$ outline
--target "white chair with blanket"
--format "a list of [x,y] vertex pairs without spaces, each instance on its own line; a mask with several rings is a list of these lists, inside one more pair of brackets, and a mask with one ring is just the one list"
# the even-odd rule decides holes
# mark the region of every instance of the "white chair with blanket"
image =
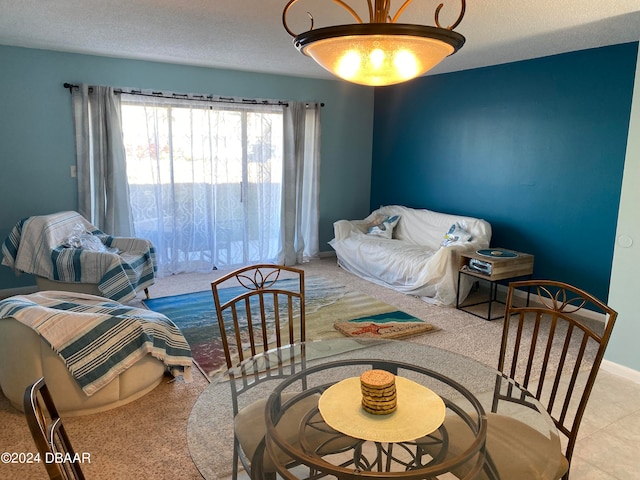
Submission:
[[102,232],[75,211],[68,211],[48,215],[28,217],[17,224],[2,245],[2,264],[11,268],[17,274],[24,273],[35,274],[39,290],[60,290],[92,294],[123,302],[133,299],[139,291],[144,290],[148,297],[148,287],[154,283],[157,269],[154,246],[148,240],[137,238],[113,237]]
[[153,311],[126,305],[88,294],[57,291],[47,291],[0,300],[0,389],[15,408],[22,410],[25,388],[41,377],[45,378],[59,411],[67,416],[97,413],[123,405],[143,396],[155,388],[162,380],[166,372],[183,377],[186,382],[191,380],[192,357],[188,343],[175,325],[165,316]]

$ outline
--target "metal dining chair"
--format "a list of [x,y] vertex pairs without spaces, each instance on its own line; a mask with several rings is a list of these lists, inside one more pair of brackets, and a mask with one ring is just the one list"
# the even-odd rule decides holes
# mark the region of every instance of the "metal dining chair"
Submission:
[[[257,264],[234,270],[211,283],[219,328],[227,366],[231,368],[239,364],[248,356],[252,356],[272,348],[305,340],[305,300],[304,271],[293,267],[268,264]],[[233,292],[230,297],[225,292]]]
[[[41,378],[26,388],[24,396],[24,411],[28,426],[44,465],[51,480],[84,480],[84,475],[81,469],[79,458],[73,448],[44,379]],[[65,461],[55,461],[56,456]]]
[[[237,269],[211,283],[222,343],[228,368],[234,368],[252,356],[274,348],[305,341],[305,302],[304,271],[296,268],[269,264],[258,264]],[[253,466],[260,469],[261,476],[275,471],[275,466],[269,457],[264,455],[264,437],[266,433],[265,414],[266,398],[247,405],[242,405],[242,394],[261,383],[287,376],[286,359],[275,359],[273,365],[266,365],[262,373],[251,372],[251,380],[242,374],[243,370],[239,367],[237,375],[230,374],[234,420],[234,446],[232,479],[238,478],[238,459],[248,474]],[[318,396],[311,396],[299,412],[295,412],[282,422],[282,428],[288,438],[297,438],[300,419],[307,411],[317,405]]]
[[[487,450],[489,457],[485,470],[479,478],[498,478],[502,479],[549,478],[568,480],[570,465],[580,424],[618,313],[587,292],[563,282],[539,280],[511,282],[507,295],[505,317],[498,366],[499,373],[493,398],[492,413],[488,414]],[[559,433],[566,437],[566,448],[554,448],[557,442],[521,422],[500,414],[500,409],[507,408],[510,402],[528,404],[527,399],[514,393],[517,389],[507,387],[512,380],[526,390],[542,404],[552,418]],[[455,439],[460,426],[447,420],[445,424],[452,440],[451,451],[456,452]],[[531,289],[531,302],[525,307],[516,292]],[[555,450],[557,458],[549,457]],[[550,472],[550,465],[556,471]]]

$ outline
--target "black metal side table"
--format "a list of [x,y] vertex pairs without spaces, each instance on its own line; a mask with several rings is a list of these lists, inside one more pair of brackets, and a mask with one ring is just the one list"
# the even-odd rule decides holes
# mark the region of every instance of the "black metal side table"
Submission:
[[[534,256],[530,254],[498,248],[460,254],[460,263],[458,273],[458,279],[456,299],[456,308],[486,320],[495,320],[503,318],[505,314],[493,317],[491,315],[493,302],[505,305],[503,301],[497,299],[497,288],[500,281],[513,280],[523,277],[531,279],[533,272]],[[461,306],[459,296],[461,275],[465,275],[489,282],[489,296],[487,300]],[[478,314],[470,308],[475,306],[487,304],[487,317]],[[527,298],[527,306],[529,302],[529,292]]]

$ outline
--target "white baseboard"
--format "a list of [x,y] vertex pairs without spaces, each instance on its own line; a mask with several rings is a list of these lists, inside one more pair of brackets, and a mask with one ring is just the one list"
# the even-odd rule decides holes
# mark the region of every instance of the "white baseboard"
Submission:
[[332,250],[330,251],[325,251],[319,252],[318,256],[321,258],[337,257],[336,256],[336,252]]
[[7,298],[16,295],[24,295],[36,292],[38,287],[34,285],[32,286],[22,287],[10,289],[4,289],[0,290],[0,299]]
[[601,369],[609,373],[622,377],[626,379],[634,382],[640,384],[640,371],[638,371],[620,364],[604,359],[601,364]]

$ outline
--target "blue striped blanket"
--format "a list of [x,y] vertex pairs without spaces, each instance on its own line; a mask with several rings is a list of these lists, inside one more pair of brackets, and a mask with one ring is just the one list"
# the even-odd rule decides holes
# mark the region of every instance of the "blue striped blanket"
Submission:
[[[90,284],[97,284],[102,296],[121,302],[125,302],[135,297],[136,292],[154,284],[157,267],[154,246],[147,240],[136,238],[113,237],[103,233],[76,212],[70,211],[47,215],[30,217],[19,222],[12,230],[2,245],[2,264],[11,267],[16,274],[25,273],[37,275],[54,281]],[[99,239],[106,247],[117,250],[119,254],[96,251],[82,248],[70,248],[62,245],[78,226],[82,227]]]
[[174,376],[182,375],[186,382],[191,381],[192,356],[189,345],[175,324],[164,315],[151,311],[125,305],[92,295],[58,291],[46,291],[22,296],[15,296],[0,301],[0,320],[11,317],[35,330],[64,361],[71,374],[85,393],[90,396],[113,380],[121,373],[148,354],[162,361],[171,371]]

